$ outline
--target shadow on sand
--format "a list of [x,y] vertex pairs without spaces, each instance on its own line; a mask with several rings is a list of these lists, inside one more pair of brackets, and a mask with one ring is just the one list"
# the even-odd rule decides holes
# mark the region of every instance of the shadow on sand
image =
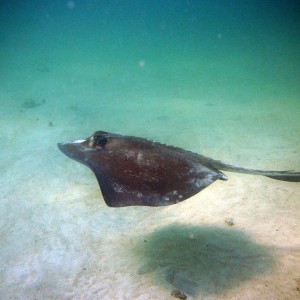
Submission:
[[274,259],[268,248],[256,243],[239,230],[229,229],[213,226],[193,226],[177,224],[172,224],[156,231],[147,236],[143,236],[141,241],[137,244],[141,245],[134,248],[134,253],[144,262],[139,269],[139,274],[151,274],[155,281],[159,284],[172,289],[176,288],[187,294],[194,296],[199,295],[203,296],[220,293],[230,288],[237,286],[242,282],[251,278],[271,271]]

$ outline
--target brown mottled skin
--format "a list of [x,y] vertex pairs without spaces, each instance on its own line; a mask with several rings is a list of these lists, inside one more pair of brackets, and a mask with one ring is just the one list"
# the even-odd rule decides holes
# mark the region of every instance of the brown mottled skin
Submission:
[[227,180],[226,176],[219,169],[245,173],[263,175],[282,180],[295,181],[300,181],[300,173],[251,170],[236,167],[181,149],[136,137],[120,135],[101,131],[97,131],[90,137],[85,140],[69,143],[59,143],[58,146],[61,151],[71,158],[86,165],[94,172],[100,186],[104,199],[108,206],[117,207],[134,205],[159,206],[174,204],[189,198],[202,190],[218,179]]

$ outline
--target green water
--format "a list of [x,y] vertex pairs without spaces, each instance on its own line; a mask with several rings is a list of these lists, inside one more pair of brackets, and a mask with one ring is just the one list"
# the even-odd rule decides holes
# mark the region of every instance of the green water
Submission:
[[[1,95],[2,117],[11,119],[28,118],[28,126],[40,127],[49,121],[66,132],[61,138],[79,138],[90,134],[97,129],[142,136],[185,147],[195,151],[235,160],[234,154],[243,155],[243,148],[253,149],[253,155],[259,159],[261,147],[268,153],[280,148],[299,166],[299,157],[300,76],[299,9],[297,2],[263,2],[247,1],[241,5],[238,1],[136,1],[88,1],[84,2],[46,1],[9,2],[1,1]],[[29,119],[34,110],[20,112],[19,107],[29,99],[36,101],[46,100],[45,106],[39,108],[39,123]],[[275,152],[270,159],[281,160],[280,152]],[[1,135],[5,142],[5,126],[1,126]]]
[[[99,130],[144,137],[186,149],[232,164],[259,169],[300,170],[300,20],[299,1],[146,0],[32,1],[0,1],[0,196],[0,234],[1,246],[0,293],[2,299],[28,298],[47,299],[52,296],[56,299],[168,299],[170,292],[165,286],[169,284],[202,299],[201,295],[221,295],[220,300],[246,297],[242,290],[234,291],[240,284],[270,271],[270,262],[280,259],[269,254],[269,248],[259,244],[296,246],[299,205],[299,187],[254,177],[245,185],[242,177],[234,177],[222,188],[217,185],[192,202],[164,209],[135,208],[113,211],[105,206],[94,177],[88,169],[64,157],[55,146],[57,142],[82,139]],[[256,298],[281,299],[291,296],[294,281],[278,287],[280,294],[259,294]],[[269,286],[278,286],[293,267],[271,277]],[[236,232],[223,229],[225,216],[237,219]],[[195,234],[197,239],[183,243],[189,234]],[[203,241],[215,240],[206,250]],[[231,246],[236,249],[235,257],[231,257]],[[190,254],[183,264],[177,261]],[[239,250],[247,254],[245,261]],[[278,235],[274,235],[275,228],[280,228]],[[254,235],[252,242],[247,232]],[[225,294],[231,288],[234,294]],[[191,226],[181,227],[180,222]],[[294,266],[300,261],[297,255]],[[130,252],[132,245],[138,248]],[[106,286],[99,288],[100,281]]]

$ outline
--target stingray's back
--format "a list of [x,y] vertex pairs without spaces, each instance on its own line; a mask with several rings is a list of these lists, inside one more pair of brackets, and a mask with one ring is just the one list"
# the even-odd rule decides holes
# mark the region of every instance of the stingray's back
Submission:
[[107,145],[106,154],[100,159],[91,161],[90,166],[97,178],[107,205],[114,206],[142,205],[153,206],[157,206],[173,204],[184,200],[194,195],[218,179],[224,179],[224,175],[220,171],[209,168],[202,165],[194,154],[186,151],[168,146],[137,138],[130,137],[116,141],[117,145],[113,145],[113,150]]
[[227,178],[223,173],[212,167],[203,165],[198,155],[185,150],[135,137],[124,136],[103,132],[97,132],[89,138],[85,140],[81,140],[71,143],[62,143],[58,145],[63,152],[70,157],[90,167],[96,176],[102,192],[105,202],[110,206],[117,207],[133,205],[159,206],[177,203],[186,199],[194,195],[205,188],[218,179],[226,180]]

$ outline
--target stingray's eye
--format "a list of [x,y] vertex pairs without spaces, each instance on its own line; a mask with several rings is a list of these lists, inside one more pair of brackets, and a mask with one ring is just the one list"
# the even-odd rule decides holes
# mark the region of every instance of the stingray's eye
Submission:
[[105,137],[101,135],[96,135],[92,138],[94,138],[94,147],[104,147],[108,141],[109,140]]

